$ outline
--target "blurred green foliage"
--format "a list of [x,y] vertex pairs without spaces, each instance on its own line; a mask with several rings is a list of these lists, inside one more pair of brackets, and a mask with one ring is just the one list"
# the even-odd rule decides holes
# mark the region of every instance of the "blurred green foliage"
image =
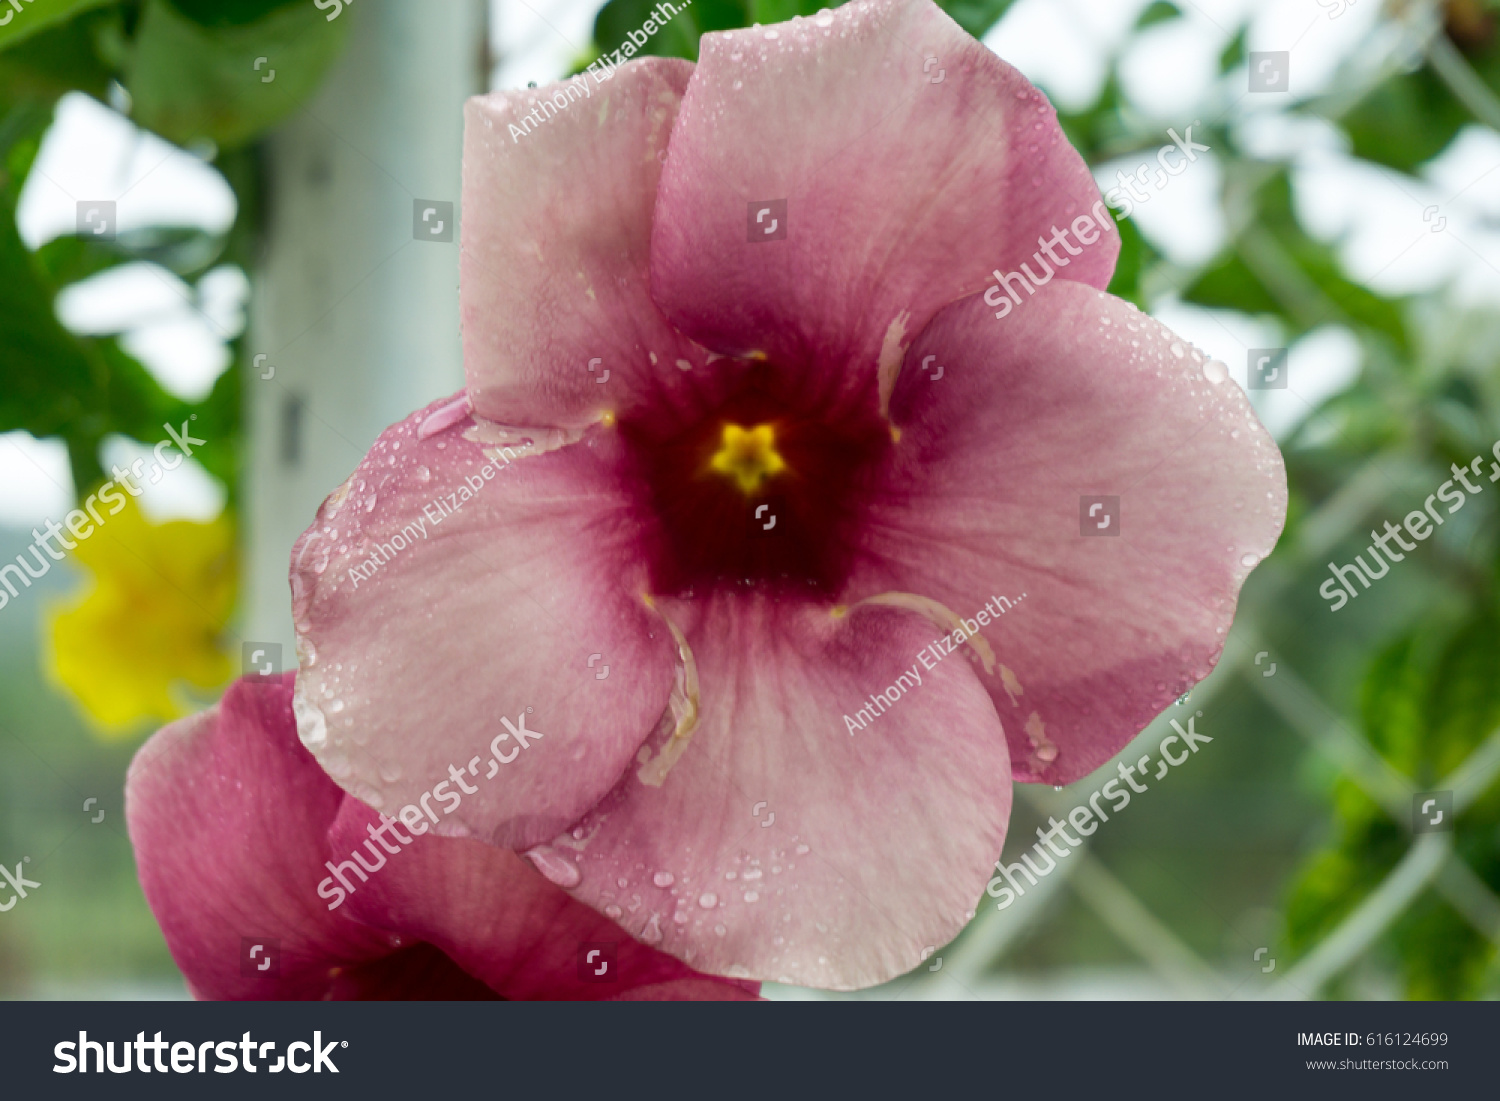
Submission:
[[[163,438],[162,425],[197,416],[197,427],[208,442],[195,456],[235,494],[240,429],[239,370],[226,371],[207,398],[190,404],[172,396],[112,337],[79,336],[57,322],[52,304],[61,288],[120,263],[143,260],[159,263],[191,283],[220,262],[251,266],[258,209],[255,164],[249,143],[295,109],[313,91],[341,46],[348,21],[328,22],[322,12],[302,0],[35,0],[0,30],[0,268],[8,293],[0,304],[0,358],[7,384],[0,396],[0,432],[18,429],[66,440],[79,497],[103,480],[98,447],[105,436],[117,432],[151,445]],[[215,237],[196,229],[161,227],[124,232],[107,244],[68,235],[31,253],[16,234],[16,204],[58,98],[71,90],[127,104],[134,123],[214,161],[235,192],[240,214],[228,233]]]

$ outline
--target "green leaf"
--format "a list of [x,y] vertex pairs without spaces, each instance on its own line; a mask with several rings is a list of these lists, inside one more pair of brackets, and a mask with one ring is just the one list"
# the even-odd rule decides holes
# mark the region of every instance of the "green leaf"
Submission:
[[[173,4],[181,13],[202,26],[212,28],[250,25],[280,9],[307,4],[308,0],[173,0]],[[319,17],[327,21],[327,15]]]
[[829,3],[824,0],[748,0],[748,22],[752,24],[758,23],[765,25],[787,21],[797,15],[806,16],[814,14],[822,8],[831,8],[839,6],[844,0]]
[[1140,29],[1181,17],[1182,13],[1176,5],[1165,0],[1154,0],[1137,20],[1136,29]]
[[1423,737],[1426,724],[1426,690],[1428,661],[1424,661],[1417,637],[1409,633],[1376,655],[1361,691],[1361,713],[1366,737],[1385,760],[1408,777],[1416,778],[1421,762]]
[[55,239],[43,245],[37,252],[37,259],[53,286],[62,287],[90,276],[124,261],[144,261],[157,264],[190,279],[206,271],[224,252],[225,240],[193,227],[148,226],[121,232],[114,242],[101,243],[82,237],[69,236]]
[[978,39],[996,25],[1012,5],[1015,0],[938,0],[939,6],[945,11],[967,32]]
[[1219,63],[1219,69],[1221,73],[1229,70],[1246,61],[1247,55],[1247,47],[1248,25],[1241,27],[1230,42],[1220,54]]
[[0,50],[5,50],[41,32],[65,23],[81,12],[111,4],[117,0],[25,0],[25,5],[19,13],[7,3],[5,13],[0,15]]
[[[680,57],[697,61],[699,39],[703,33],[786,21],[797,15],[806,16],[841,6],[847,0],[694,0],[685,6],[676,0],[679,11],[665,26],[646,36],[645,46],[632,49],[633,53]],[[645,22],[653,17],[658,0],[608,0],[595,19],[594,42],[598,52],[608,56],[624,46],[632,32],[644,34]],[[939,0],[939,4],[964,30],[978,38],[989,30],[1009,8],[1014,0]],[[575,71],[583,68],[587,58],[575,67]]]
[[1397,924],[1394,937],[1403,965],[1406,981],[1406,997],[1411,1000],[1455,1000],[1474,997],[1479,989],[1486,964],[1495,956],[1495,948],[1446,903],[1429,897],[1419,901]]
[[22,42],[0,53],[0,101],[16,102],[23,99],[54,100],[69,90],[82,90],[100,99],[104,99],[113,70],[98,58],[95,38],[104,24],[119,23],[121,17],[118,9],[88,14],[29,36]]
[[1410,172],[1445,148],[1463,125],[1471,121],[1471,117],[1430,70],[1423,70],[1395,77],[1384,82],[1341,119],[1341,124],[1352,140],[1354,156]]
[[[151,444],[163,438],[163,423],[178,423],[200,408],[166,394],[145,367],[122,350],[114,338],[97,339],[69,333],[57,319],[53,302],[62,278],[82,277],[110,266],[118,255],[94,243],[71,239],[50,242],[35,254],[26,248],[15,227],[15,205],[41,136],[51,119],[51,107],[29,104],[13,108],[0,123],[0,150],[5,168],[0,177],[0,287],[0,368],[6,383],[0,390],[0,432],[22,428],[39,437],[58,436],[67,442],[76,487],[84,491],[104,478],[98,459],[99,444],[105,435],[118,432]],[[214,392],[219,408],[204,409],[199,422],[211,415],[220,432],[203,458],[212,471],[231,471],[237,424],[221,422],[237,410],[237,386],[234,393]],[[222,387],[232,372],[219,380]]]
[[[1430,776],[1434,780],[1452,771],[1500,727],[1500,618],[1483,611],[1457,632],[1436,670],[1427,707],[1431,725],[1431,736],[1425,752]],[[1469,507],[1477,507],[1477,500],[1471,498]]]
[[[656,0],[610,0],[599,12],[594,24],[594,41],[600,54],[609,56],[629,43],[631,55],[644,54],[684,58],[697,61],[699,36],[709,31],[729,29],[750,25],[747,0],[696,0],[685,7],[679,4],[679,12],[649,35],[644,29],[648,19],[655,20]],[[638,45],[644,35],[645,45]]]
[[1159,258],[1157,253],[1144,239],[1132,219],[1128,218],[1116,223],[1121,236],[1121,248],[1112,279],[1107,289],[1109,293],[1134,302],[1143,309],[1148,305],[1141,300],[1140,281],[1142,272]]
[[276,6],[252,23],[217,26],[211,30],[185,16],[166,0],[146,0],[127,66],[127,85],[133,97],[136,122],[183,146],[205,138],[226,149],[245,144],[291,113],[313,92],[341,48],[349,20],[328,21],[314,5]]

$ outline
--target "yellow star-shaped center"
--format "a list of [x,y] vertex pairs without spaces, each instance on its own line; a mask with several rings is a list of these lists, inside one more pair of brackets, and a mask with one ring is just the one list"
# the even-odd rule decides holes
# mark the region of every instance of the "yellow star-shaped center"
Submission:
[[787,466],[775,448],[775,430],[770,423],[759,424],[749,429],[737,424],[724,424],[720,448],[713,456],[710,464],[713,470],[733,479],[740,490],[748,496],[757,493],[768,479],[784,470]]

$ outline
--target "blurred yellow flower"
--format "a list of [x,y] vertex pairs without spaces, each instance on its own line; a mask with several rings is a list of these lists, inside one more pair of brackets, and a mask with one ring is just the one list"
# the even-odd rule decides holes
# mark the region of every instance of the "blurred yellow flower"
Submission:
[[46,659],[50,678],[73,695],[102,735],[124,737],[146,720],[169,721],[196,709],[181,689],[184,682],[206,692],[226,684],[234,675],[234,662],[225,648],[224,634],[235,600],[237,581],[233,526],[226,514],[208,523],[185,521],[150,524],[130,499],[127,507],[79,543],[69,556],[92,575],[92,584],[73,602],[50,606]]

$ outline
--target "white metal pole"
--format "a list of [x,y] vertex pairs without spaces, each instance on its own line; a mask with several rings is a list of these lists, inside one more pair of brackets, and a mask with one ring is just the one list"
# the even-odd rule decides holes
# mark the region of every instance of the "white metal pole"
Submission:
[[266,249],[255,278],[249,350],[257,359],[245,382],[246,456],[242,543],[246,557],[243,639],[280,647],[280,669],[295,665],[288,579],[289,551],[325,496],[347,478],[380,431],[426,403],[463,385],[458,302],[458,230],[463,100],[486,89],[487,18],[484,0],[361,0],[339,15],[351,21],[347,48],[317,95],[269,140],[266,188]]

